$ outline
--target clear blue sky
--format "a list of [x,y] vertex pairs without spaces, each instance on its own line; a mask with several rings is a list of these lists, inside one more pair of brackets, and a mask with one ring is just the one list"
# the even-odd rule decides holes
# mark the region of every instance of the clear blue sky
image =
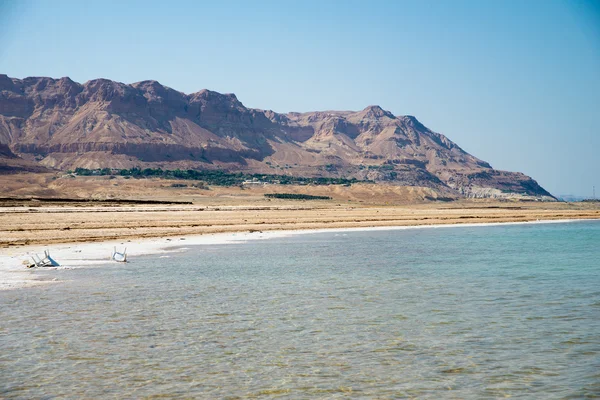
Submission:
[[279,112],[334,109],[357,110],[375,103],[397,115],[413,114],[428,127],[443,134],[474,155],[491,163],[495,168],[525,172],[554,194],[591,195],[593,184],[600,195],[600,1],[525,0],[305,1],[54,1],[0,0],[0,72],[19,78],[30,76],[70,77],[79,82],[101,77],[129,83],[151,78],[186,94],[206,88],[222,92],[234,92],[247,107],[272,109]]

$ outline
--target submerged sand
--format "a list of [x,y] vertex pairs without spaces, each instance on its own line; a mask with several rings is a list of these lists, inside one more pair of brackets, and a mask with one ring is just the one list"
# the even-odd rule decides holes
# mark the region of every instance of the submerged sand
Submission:
[[[164,254],[182,251],[184,246],[234,243],[255,239],[269,238],[286,234],[284,233],[271,234],[247,233],[236,233],[168,238],[149,238],[143,239],[80,243],[63,243],[50,246],[42,245],[34,245],[0,249],[0,290],[22,288],[45,284],[62,280],[60,271],[70,269],[97,266],[113,262],[110,257],[114,248],[121,252],[125,249],[130,260],[137,256],[155,254]],[[60,263],[60,267],[38,268],[27,268],[26,264],[30,264],[32,255],[43,256],[44,250],[49,250],[52,258]],[[38,271],[57,271],[56,277],[50,280],[39,275]]]

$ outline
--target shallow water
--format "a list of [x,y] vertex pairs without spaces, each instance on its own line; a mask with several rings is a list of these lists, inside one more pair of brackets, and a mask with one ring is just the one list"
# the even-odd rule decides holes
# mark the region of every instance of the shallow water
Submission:
[[168,258],[147,257],[101,267],[39,272],[68,281],[42,287],[0,292],[0,398],[151,398],[155,397],[236,398],[504,398],[583,398],[600,396],[600,221],[567,223],[308,234],[241,244],[193,247]]

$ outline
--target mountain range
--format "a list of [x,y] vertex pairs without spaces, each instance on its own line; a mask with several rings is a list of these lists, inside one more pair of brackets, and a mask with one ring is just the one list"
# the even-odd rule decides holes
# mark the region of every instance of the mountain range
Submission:
[[521,173],[496,170],[489,164],[469,154],[443,135],[432,131],[412,116],[396,116],[376,105],[357,111],[292,112],[285,114],[245,107],[235,95],[203,90],[188,95],[151,80],[127,84],[99,78],[80,84],[68,78],[29,77],[21,80],[0,74],[0,172],[63,170],[78,168],[121,168],[207,169],[313,177],[342,177],[398,185],[427,187],[456,196],[535,199],[553,200],[552,196],[533,179]]

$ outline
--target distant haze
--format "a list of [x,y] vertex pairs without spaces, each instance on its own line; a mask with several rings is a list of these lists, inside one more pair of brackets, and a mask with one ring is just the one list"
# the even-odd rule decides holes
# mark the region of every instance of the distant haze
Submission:
[[466,150],[499,169],[524,172],[552,193],[592,197],[592,185],[600,193],[600,5],[593,1],[511,1],[493,2],[471,1],[311,1],[295,2],[263,1],[258,3],[227,1],[207,5],[194,1],[164,2],[48,2],[8,0],[0,3],[0,73],[19,78],[30,76],[69,76],[79,83],[100,77],[128,83],[151,79],[188,94],[206,88],[225,93],[233,92],[248,107],[271,108],[279,112],[325,110],[361,110],[374,103],[397,115],[413,115]]

